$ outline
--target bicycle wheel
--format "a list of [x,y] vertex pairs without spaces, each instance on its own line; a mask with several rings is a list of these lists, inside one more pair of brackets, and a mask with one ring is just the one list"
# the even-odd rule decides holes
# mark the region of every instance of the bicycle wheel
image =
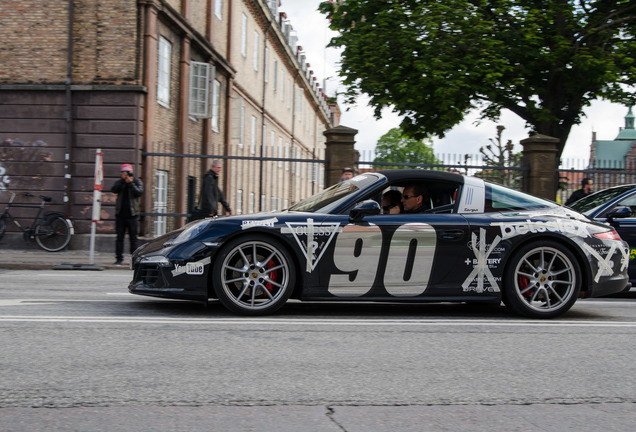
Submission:
[[6,219],[7,219],[5,215],[1,215],[3,216],[0,216],[0,239],[2,239],[5,233],[6,229]]
[[43,249],[50,252],[54,252],[59,251],[66,247],[70,241],[71,237],[71,233],[69,225],[63,217],[59,216],[51,220],[49,224],[45,224],[37,225],[35,231],[35,239],[37,244]]

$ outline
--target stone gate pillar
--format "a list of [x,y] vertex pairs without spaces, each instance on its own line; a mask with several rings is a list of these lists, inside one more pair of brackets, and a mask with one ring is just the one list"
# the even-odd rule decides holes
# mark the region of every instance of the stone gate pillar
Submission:
[[558,138],[537,134],[525,139],[520,142],[523,147],[523,166],[530,170],[524,172],[523,191],[538,197],[554,201],[556,197],[556,192],[558,183],[557,164],[557,146],[560,141]]
[[340,125],[322,132],[326,138],[325,158],[327,162],[325,167],[324,186],[326,188],[339,182],[343,167],[351,167],[357,175],[357,167],[358,153],[354,150],[355,136],[359,130]]

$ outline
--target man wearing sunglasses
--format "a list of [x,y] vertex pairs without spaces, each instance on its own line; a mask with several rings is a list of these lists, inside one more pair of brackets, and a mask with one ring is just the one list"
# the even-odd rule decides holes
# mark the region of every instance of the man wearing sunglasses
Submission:
[[425,185],[421,184],[408,185],[404,188],[401,201],[404,208],[404,213],[420,213],[430,208],[430,200],[428,196],[428,191]]

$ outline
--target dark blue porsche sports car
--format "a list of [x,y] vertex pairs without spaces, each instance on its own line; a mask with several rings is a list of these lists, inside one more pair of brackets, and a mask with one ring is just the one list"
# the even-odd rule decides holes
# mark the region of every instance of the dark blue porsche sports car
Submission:
[[[135,252],[132,259],[134,275],[128,289],[134,294],[203,301],[218,299],[228,310],[245,315],[257,315],[275,312],[290,298],[315,301],[439,302],[474,302],[503,303],[516,313],[533,318],[552,318],[567,312],[578,298],[600,296],[622,291],[628,284],[629,249],[613,228],[551,202],[475,178],[452,173],[420,170],[387,170],[362,174],[333,186],[283,211],[207,219],[190,223],[178,230],[150,241]],[[384,214],[382,200],[384,193],[398,190],[403,207],[412,211],[409,199],[418,201],[416,212]]]

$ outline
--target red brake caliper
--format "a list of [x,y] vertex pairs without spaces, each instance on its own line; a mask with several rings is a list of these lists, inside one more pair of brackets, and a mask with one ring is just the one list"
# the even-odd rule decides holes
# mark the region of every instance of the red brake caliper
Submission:
[[518,276],[518,283],[520,290],[521,291],[522,291],[524,296],[529,297],[531,296],[531,290],[525,291],[529,284],[529,279],[525,276]]
[[[275,271],[270,272],[268,278],[268,279],[273,280],[277,280],[277,270],[273,270]],[[274,285],[270,282],[269,282],[265,284],[265,288],[271,293],[274,287]],[[275,265],[273,259],[266,263],[266,268],[269,269],[273,268]]]

